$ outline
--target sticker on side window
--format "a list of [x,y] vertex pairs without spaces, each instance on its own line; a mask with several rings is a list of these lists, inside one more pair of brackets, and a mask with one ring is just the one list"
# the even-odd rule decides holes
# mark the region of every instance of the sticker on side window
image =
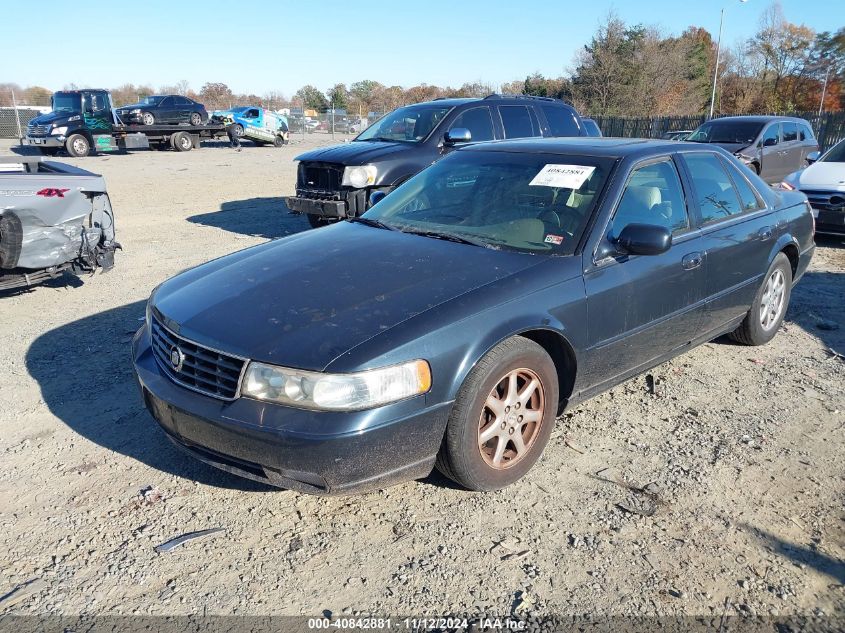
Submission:
[[537,174],[528,185],[533,186],[541,186],[567,188],[576,190],[580,188],[587,179],[591,176],[595,169],[595,166],[587,166],[556,164],[546,164]]

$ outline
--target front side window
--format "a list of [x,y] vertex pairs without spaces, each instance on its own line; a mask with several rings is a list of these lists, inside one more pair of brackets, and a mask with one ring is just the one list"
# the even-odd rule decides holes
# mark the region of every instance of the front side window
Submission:
[[81,101],[81,95],[78,93],[70,93],[56,92],[53,97],[53,111],[64,111],[79,112],[82,108]]
[[702,224],[712,223],[740,213],[744,210],[735,187],[717,155],[710,153],[690,153],[682,155],[692,177],[695,195],[701,215]]
[[612,239],[617,238],[626,225],[636,223],[656,225],[667,228],[674,234],[682,233],[689,228],[689,223],[683,191],[678,174],[673,162],[669,158],[633,170],[630,176],[611,224],[609,235]]
[[763,147],[767,147],[774,146],[779,144],[779,124],[771,124],[766,130],[762,138],[762,143]]
[[364,214],[364,218],[378,221],[403,232],[455,236],[492,248],[553,255],[571,254],[575,249],[613,166],[613,159],[593,157],[458,150],[424,170],[398,188]]
[[493,125],[490,108],[485,106],[469,109],[460,114],[451,125],[450,129],[463,128],[470,130],[472,141],[488,141],[494,139]]
[[389,141],[420,142],[429,136],[451,109],[451,107],[433,104],[424,104],[403,107],[387,114],[356,137],[355,141]]
[[[551,105],[542,105],[541,108],[546,117],[552,137],[561,137],[580,136],[580,131],[579,125],[569,109],[564,107]],[[597,134],[591,132],[590,136],[601,136],[600,132]]]
[[148,96],[143,99],[141,103],[145,105],[153,106],[157,105],[163,101],[164,97],[160,96]]
[[527,106],[519,105],[512,106],[499,106],[499,111],[501,116],[506,138],[523,138],[540,136],[539,126],[536,121],[536,116],[531,112]]

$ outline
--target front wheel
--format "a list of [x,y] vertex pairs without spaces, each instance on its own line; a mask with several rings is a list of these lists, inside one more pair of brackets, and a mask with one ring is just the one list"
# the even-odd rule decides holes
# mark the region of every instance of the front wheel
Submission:
[[278,148],[284,146],[285,142],[284,138],[278,135],[274,137],[273,145]]
[[791,294],[792,278],[792,270],[791,263],[784,253],[778,253],[765,275],[763,283],[756,294],[750,310],[738,328],[729,334],[730,338],[746,345],[756,346],[768,343],[776,334],[783,320],[788,307]]
[[526,338],[517,336],[502,342],[487,353],[478,363],[466,379],[453,406],[436,465],[443,474],[470,490],[486,491],[499,489],[514,483],[528,472],[543,452],[553,429],[558,404],[559,384],[555,366],[550,356],[540,345]]
[[91,147],[89,141],[84,135],[78,134],[73,134],[66,140],[65,148],[68,154],[73,157],[85,157],[89,155],[91,151]]
[[149,112],[143,112],[142,115],[142,123],[147,126],[151,126],[155,124],[155,118],[153,114]]

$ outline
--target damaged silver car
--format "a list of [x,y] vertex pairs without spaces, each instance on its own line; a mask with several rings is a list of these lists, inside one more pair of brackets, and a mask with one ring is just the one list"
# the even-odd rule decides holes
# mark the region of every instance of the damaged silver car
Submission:
[[107,270],[114,266],[114,252],[122,247],[115,240],[114,215],[102,176],[73,166],[37,157],[11,156],[0,158],[0,291],[29,286],[60,275],[65,271],[76,273],[93,273],[98,267]]

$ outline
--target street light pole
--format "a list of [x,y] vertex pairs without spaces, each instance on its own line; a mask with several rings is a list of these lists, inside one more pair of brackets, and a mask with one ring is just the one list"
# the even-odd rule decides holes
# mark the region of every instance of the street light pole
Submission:
[[724,17],[724,7],[722,7],[720,13],[720,20],[719,33],[717,43],[717,53],[715,62],[710,108],[709,119],[713,118],[714,111],[716,87],[720,60],[721,42]]
[[[719,33],[717,43],[717,52],[715,64],[711,97],[710,109],[708,118],[712,120],[714,112],[716,88],[720,61],[721,43],[725,10],[724,5],[720,11],[720,18]],[[744,3],[748,0],[738,0],[742,3]]]
[[828,66],[825,76],[823,86],[818,114],[820,117],[823,111],[824,101],[826,94],[826,88],[828,83],[828,79],[830,71],[830,66]]

